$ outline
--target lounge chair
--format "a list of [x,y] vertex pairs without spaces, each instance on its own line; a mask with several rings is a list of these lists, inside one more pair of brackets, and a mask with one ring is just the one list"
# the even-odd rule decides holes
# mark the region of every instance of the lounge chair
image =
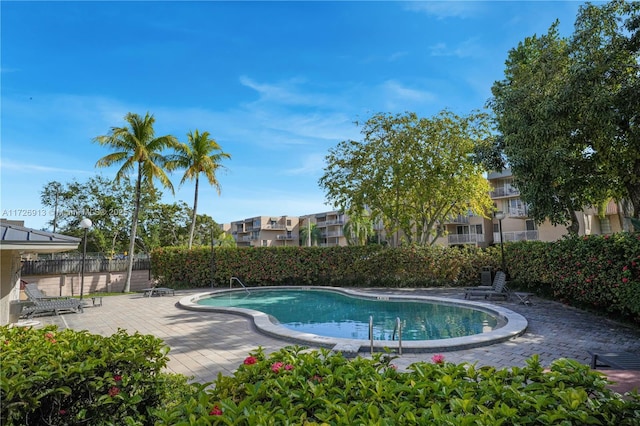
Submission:
[[588,352],[592,356],[591,365],[592,370],[600,367],[624,370],[640,370],[640,354],[624,352],[616,352],[602,353]]
[[40,300],[62,300],[69,299],[69,297],[63,296],[47,296],[38,288],[36,284],[32,283],[26,283],[24,289],[25,293],[28,297],[31,300],[35,299]]
[[30,318],[37,314],[50,313],[57,315],[63,312],[83,312],[83,306],[82,301],[75,299],[45,299],[31,298],[30,296],[29,300],[32,304],[31,306],[23,307],[21,311],[21,315]]
[[495,276],[493,284],[491,287],[485,286],[479,286],[465,289],[465,299],[468,299],[474,296],[481,296],[487,299],[491,299],[495,296],[496,297],[503,297],[507,300],[510,296],[509,291],[506,285],[506,276],[504,272],[498,271]]
[[[495,292],[496,286],[500,280],[506,280],[506,275],[501,271],[497,271],[494,278],[493,283],[490,285],[482,285],[471,287],[467,287],[466,286],[465,291],[470,290],[494,290]],[[490,283],[490,278],[489,281]]]
[[155,295],[158,296],[163,296],[167,295],[171,292],[171,295],[175,296],[175,290],[171,288],[154,286],[154,287],[142,289],[143,293],[143,297],[150,297]]

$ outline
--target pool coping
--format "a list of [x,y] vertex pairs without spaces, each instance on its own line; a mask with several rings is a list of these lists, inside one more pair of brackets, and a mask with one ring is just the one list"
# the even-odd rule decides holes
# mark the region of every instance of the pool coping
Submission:
[[[442,352],[476,348],[506,341],[524,334],[528,326],[528,322],[524,316],[503,307],[484,302],[428,296],[404,295],[372,292],[368,289],[366,293],[351,289],[323,286],[276,286],[274,287],[257,287],[261,290],[277,289],[318,290],[333,291],[360,298],[379,300],[402,300],[434,302],[450,305],[474,308],[495,315],[499,321],[504,321],[505,325],[496,329],[476,335],[444,339],[407,341],[402,341],[401,351],[406,352]],[[370,340],[339,338],[323,336],[291,330],[277,324],[271,316],[262,312],[243,308],[204,306],[197,303],[200,299],[213,295],[231,292],[245,292],[245,289],[220,289],[190,295],[180,299],[176,305],[180,308],[193,311],[226,313],[244,316],[252,320],[257,331],[266,335],[294,343],[328,348],[343,352],[378,351],[388,350],[400,351],[399,342],[394,340],[373,340],[373,347]]]

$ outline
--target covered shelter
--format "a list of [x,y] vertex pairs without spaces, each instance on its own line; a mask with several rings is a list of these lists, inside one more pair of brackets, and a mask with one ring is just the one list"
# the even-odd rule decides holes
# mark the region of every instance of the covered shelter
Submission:
[[0,325],[5,325],[10,322],[11,302],[19,300],[20,296],[21,259],[24,254],[49,253],[77,250],[82,238],[73,237],[24,227],[24,221],[10,221],[0,218]]

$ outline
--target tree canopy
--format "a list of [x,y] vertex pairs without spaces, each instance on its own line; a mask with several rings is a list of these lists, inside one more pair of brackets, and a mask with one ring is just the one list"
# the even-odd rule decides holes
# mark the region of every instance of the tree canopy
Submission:
[[363,141],[346,140],[331,149],[326,157],[326,167],[319,183],[326,192],[328,200],[344,211],[370,211],[372,220],[383,222],[387,239],[395,246],[401,243],[425,245],[433,244],[444,231],[441,225],[452,217],[471,212],[484,216],[492,209],[488,183],[483,176],[481,167],[471,160],[476,144],[491,136],[486,116],[476,113],[463,118],[446,110],[431,118],[420,118],[415,113],[393,114],[377,113],[362,124]]
[[514,175],[514,182],[520,191],[522,200],[530,205],[529,215],[539,222],[549,218],[553,224],[569,224],[569,232],[578,233],[578,222],[575,212],[591,205],[597,206],[612,198],[629,200],[634,207],[636,216],[640,216],[640,134],[638,128],[638,100],[640,72],[639,65],[638,19],[639,4],[615,1],[599,6],[588,4],[580,8],[573,36],[565,38],[559,36],[557,21],[545,35],[528,37],[508,53],[504,79],[493,84],[490,104],[501,136],[493,140],[494,153],[485,148],[479,152],[487,164],[497,165],[496,159],[505,158]]

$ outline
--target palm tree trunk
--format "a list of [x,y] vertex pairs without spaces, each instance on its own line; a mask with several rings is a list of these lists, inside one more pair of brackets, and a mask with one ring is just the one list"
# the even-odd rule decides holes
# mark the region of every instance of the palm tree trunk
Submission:
[[123,293],[130,292],[131,286],[131,280],[134,257],[135,242],[137,229],[138,218],[140,205],[141,193],[142,171],[142,167],[141,163],[138,163],[138,175],[136,183],[135,197],[134,210],[132,219],[130,240],[128,256],[127,271]]
[[196,175],[195,182],[195,191],[193,209],[192,216],[192,220],[190,228],[189,240],[188,245],[188,249],[191,249],[194,235],[196,221],[197,213],[198,190],[199,184],[199,177],[200,176]]

